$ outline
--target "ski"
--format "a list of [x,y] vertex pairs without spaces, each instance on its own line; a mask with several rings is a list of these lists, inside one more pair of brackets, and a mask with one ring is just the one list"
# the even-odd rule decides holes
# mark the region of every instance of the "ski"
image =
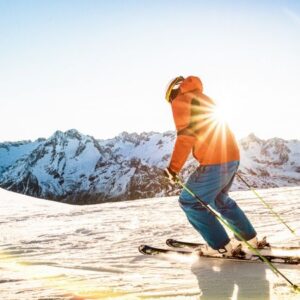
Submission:
[[146,245],[140,245],[139,248],[138,247],[140,253],[147,255],[151,255],[168,254],[172,254],[172,253],[184,255],[190,255],[194,252],[190,251],[187,251],[175,249],[169,249],[157,248],[152,246]]
[[[168,239],[167,238],[166,243],[169,247],[175,248],[188,249],[192,250],[197,249],[195,248],[201,249],[201,246],[206,246],[206,244],[202,243],[197,243],[185,242],[172,239]],[[262,246],[258,249],[261,254],[265,256],[273,256],[272,250],[268,243],[264,242],[266,243],[261,243]],[[252,255],[253,253],[247,249],[243,249],[243,251],[246,253],[244,254]],[[286,256],[288,255],[283,255]]]
[[[167,239],[166,242],[167,245],[174,248],[181,248],[194,249],[202,246],[206,244],[202,243],[197,243],[181,241],[174,239]],[[264,247],[257,249],[260,250],[270,250],[274,249],[279,250],[300,250],[300,247],[294,246],[274,246],[267,243]]]
[[[151,255],[153,256],[163,254],[171,254],[188,255],[192,255],[196,253],[194,252],[175,249],[167,249],[159,248],[147,245],[142,245],[138,247],[139,251],[139,252],[145,255]],[[233,261],[250,262],[262,262],[261,258],[257,255],[254,254],[250,256],[230,256],[232,257],[219,256],[199,255],[200,259],[204,258],[211,259],[224,259]],[[282,256],[268,255],[264,257],[268,260],[268,261],[273,263],[288,264],[296,265],[300,264],[300,258],[298,257]]]

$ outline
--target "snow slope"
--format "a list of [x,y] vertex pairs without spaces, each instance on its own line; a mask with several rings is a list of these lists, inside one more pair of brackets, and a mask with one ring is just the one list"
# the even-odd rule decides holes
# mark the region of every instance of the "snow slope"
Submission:
[[[216,260],[210,260],[172,256],[167,258],[147,257],[139,254],[137,247],[144,242],[163,247],[166,239],[170,237],[193,241],[202,241],[188,223],[178,205],[175,197],[146,199],[86,206],[72,206],[56,202],[44,201],[0,189],[0,299],[16,300],[21,299],[159,299],[270,299],[282,300],[299,299],[299,295],[294,294],[283,279],[275,276],[265,264],[232,262]],[[231,197],[235,198],[253,222],[260,236],[267,235],[271,243],[278,244],[299,245],[300,225],[299,221],[300,207],[300,187],[259,190],[259,192],[296,231],[298,237],[293,236],[269,214],[252,193],[243,191],[233,192]],[[300,284],[300,266],[277,266],[293,282]]]

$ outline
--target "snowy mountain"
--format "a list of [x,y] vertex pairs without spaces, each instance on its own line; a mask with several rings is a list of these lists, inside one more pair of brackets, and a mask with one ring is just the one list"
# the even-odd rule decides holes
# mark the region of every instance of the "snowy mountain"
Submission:
[[[157,133],[153,132],[138,134],[124,132],[112,139],[104,140],[97,140],[91,136],[82,134],[73,129],[65,132],[57,131],[48,139],[39,139],[33,142],[29,141],[0,144],[0,186],[6,189],[37,197],[71,203],[81,204],[175,195],[178,191],[171,186],[161,175],[162,171],[168,164],[175,138],[175,132]],[[253,187],[274,187],[298,185],[300,181],[300,141],[294,140],[288,141],[276,138],[263,141],[252,134],[240,141],[241,155],[241,162],[240,173]],[[182,172],[183,178],[198,165],[191,157]],[[245,185],[237,179],[234,185],[233,189],[246,189]]]
[[300,141],[296,140],[291,140],[287,141],[282,139],[276,138],[265,140],[261,140],[253,134],[251,134],[240,141],[241,161],[240,174],[244,174],[244,176],[251,185],[255,187],[264,188],[286,186],[292,186],[299,185],[300,181]]

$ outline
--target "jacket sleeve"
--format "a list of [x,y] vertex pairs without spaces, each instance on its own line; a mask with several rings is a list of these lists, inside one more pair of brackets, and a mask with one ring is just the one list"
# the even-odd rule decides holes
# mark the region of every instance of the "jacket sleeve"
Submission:
[[177,132],[177,136],[171,159],[169,167],[173,172],[179,173],[187,159],[196,141],[196,137],[191,127],[191,100],[187,97],[181,96],[172,102],[172,108],[174,120],[176,126]]

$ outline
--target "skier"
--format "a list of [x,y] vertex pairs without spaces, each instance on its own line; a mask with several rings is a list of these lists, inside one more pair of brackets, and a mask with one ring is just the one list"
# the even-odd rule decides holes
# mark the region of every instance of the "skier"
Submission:
[[[234,135],[226,124],[217,120],[214,116],[215,105],[212,99],[204,94],[201,80],[193,75],[186,78],[179,76],[169,83],[166,93],[166,99],[171,105],[175,124],[177,131],[177,137],[169,165],[164,171],[165,175],[172,183],[176,182],[177,177],[192,150],[194,157],[201,165],[191,174],[186,183],[187,187],[200,197],[203,201],[219,212],[250,245],[258,248],[257,233],[244,213],[233,199],[229,197],[228,193],[239,165],[239,150]],[[199,249],[202,255],[213,255],[221,253],[225,256],[233,256],[237,247],[237,242],[229,238],[223,226],[212,214],[184,189],[179,196],[179,203],[192,226],[200,233],[208,245]]]

